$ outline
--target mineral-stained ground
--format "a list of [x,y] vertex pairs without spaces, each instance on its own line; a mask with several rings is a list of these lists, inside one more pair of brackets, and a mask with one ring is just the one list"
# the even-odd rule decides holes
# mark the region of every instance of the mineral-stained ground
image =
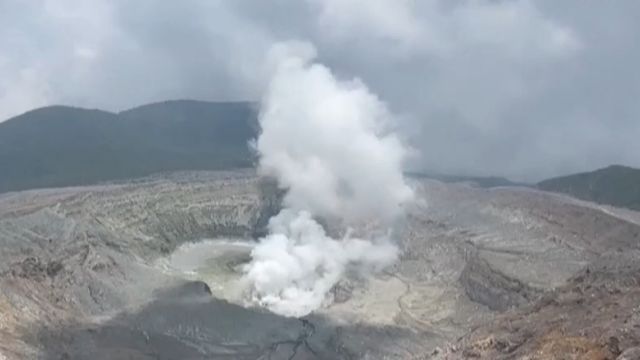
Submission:
[[335,287],[331,304],[304,319],[286,318],[248,305],[234,289],[255,240],[264,234],[267,219],[279,210],[278,188],[248,171],[179,173],[99,186],[25,191],[0,195],[0,359],[526,359],[640,359],[640,213],[603,206],[524,188],[483,189],[465,184],[448,184],[426,179],[410,179],[418,195],[396,233],[402,256],[395,265],[372,277],[352,273]]

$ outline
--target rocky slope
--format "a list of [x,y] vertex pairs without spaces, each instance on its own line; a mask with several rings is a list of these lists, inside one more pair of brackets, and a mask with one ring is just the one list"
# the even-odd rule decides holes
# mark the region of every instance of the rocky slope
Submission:
[[[401,259],[392,267],[370,278],[353,273],[335,288],[333,303],[304,319],[283,318],[245,305],[241,298],[218,295],[219,282],[235,282],[239,277],[239,262],[246,261],[252,241],[263,232],[266,219],[278,210],[278,192],[273,184],[259,179],[251,171],[180,173],[100,186],[27,191],[0,195],[0,354],[8,359],[34,358],[57,359],[91,358],[168,359],[182,358],[277,359],[520,359],[630,359],[640,340],[640,309],[636,303],[639,294],[640,216],[636,212],[609,208],[525,188],[482,189],[462,184],[448,184],[426,179],[411,180],[418,196],[403,223],[398,225],[398,245],[402,251]],[[247,248],[218,256],[205,272],[176,273],[161,266],[185,243],[219,237],[243,239]]]

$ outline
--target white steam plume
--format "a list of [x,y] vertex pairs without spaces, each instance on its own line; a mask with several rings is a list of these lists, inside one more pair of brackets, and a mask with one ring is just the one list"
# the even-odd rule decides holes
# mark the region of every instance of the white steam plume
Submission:
[[330,290],[340,279],[348,267],[356,266],[360,269],[376,269],[390,264],[397,256],[396,248],[385,238],[367,240],[352,238],[348,233],[341,239],[331,239],[313,216],[350,223],[376,221],[388,226],[402,213],[402,205],[412,198],[412,190],[405,184],[402,174],[402,163],[405,152],[401,142],[390,130],[394,118],[384,105],[360,80],[339,81],[327,67],[313,62],[316,50],[308,43],[284,43],[273,47],[270,58],[273,74],[262,104],[260,123],[262,131],[256,145],[260,158],[260,172],[276,177],[281,187],[287,189],[284,201],[285,209],[269,222],[269,235],[262,239],[252,253],[252,262],[246,266],[245,280],[250,284],[253,300],[277,313],[289,316],[306,315],[324,303]]

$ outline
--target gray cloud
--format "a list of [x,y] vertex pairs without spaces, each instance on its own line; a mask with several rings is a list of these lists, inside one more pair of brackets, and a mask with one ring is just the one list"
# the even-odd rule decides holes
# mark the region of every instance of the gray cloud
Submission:
[[401,118],[400,131],[417,152],[407,166],[446,172],[504,175],[529,180],[616,163],[640,166],[640,102],[640,76],[634,65],[640,62],[639,22],[640,4],[636,1],[554,0],[376,0],[252,0],[220,1],[190,0],[178,2],[106,0],[44,0],[36,1],[2,0],[0,8],[0,118],[5,118],[41,105],[60,103],[117,110],[146,102],[174,98],[193,98],[213,100],[259,99],[264,85],[264,55],[272,43],[297,38],[315,43],[321,60],[343,79],[359,77]]

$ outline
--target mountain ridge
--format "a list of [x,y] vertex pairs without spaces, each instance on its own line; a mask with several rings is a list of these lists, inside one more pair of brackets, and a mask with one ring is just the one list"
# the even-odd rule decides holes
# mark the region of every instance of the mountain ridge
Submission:
[[[255,164],[255,155],[247,144],[259,134],[257,103],[248,101],[215,102],[185,99],[149,103],[117,112],[63,105],[53,105],[31,110],[0,123],[0,193],[39,188],[85,185],[108,181],[127,179],[174,171],[221,170],[251,167]],[[562,193],[587,201],[640,210],[640,170],[618,164],[593,171],[554,177],[531,185],[511,181],[501,177],[462,176],[429,172],[406,172],[409,176],[430,178],[445,182],[467,182],[480,187],[519,186],[533,186],[541,190]]]
[[184,170],[214,170],[249,167],[253,165],[254,157],[247,143],[257,135],[257,124],[255,106],[250,102],[211,102],[192,100],[173,100],[144,105],[116,113],[94,109],[57,105],[34,109],[0,123],[0,192],[14,191],[36,188],[84,185],[98,182],[144,176],[160,172]]
[[589,172],[585,172],[558,177],[553,178],[541,181],[536,186],[541,190],[563,193],[580,199],[608,205],[623,207],[635,210],[640,210],[640,169],[622,165],[612,165]]

